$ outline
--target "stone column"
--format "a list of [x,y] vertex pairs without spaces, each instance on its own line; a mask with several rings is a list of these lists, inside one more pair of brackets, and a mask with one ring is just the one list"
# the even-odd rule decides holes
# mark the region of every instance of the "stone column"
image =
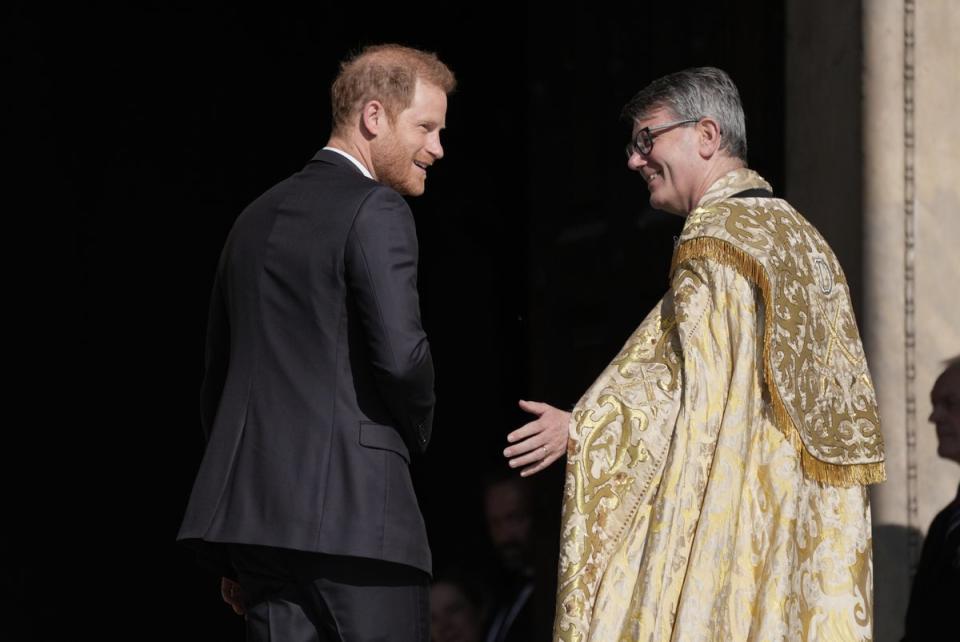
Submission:
[[957,72],[960,50],[951,30],[960,27],[958,8],[951,0],[867,0],[863,6],[864,62],[863,96],[865,259],[867,319],[865,337],[880,398],[887,442],[889,481],[873,493],[876,540],[876,603],[878,639],[899,639],[910,581],[926,529],[935,513],[954,496],[960,471],[956,465],[936,457],[936,435],[927,420],[930,412],[929,391],[944,359],[960,351],[960,256],[960,154],[960,132],[953,108],[960,96],[960,77]]
[[[935,433],[927,420],[930,412],[929,391],[945,359],[960,352],[960,235],[960,126],[953,112],[960,97],[960,48],[952,36],[960,27],[960,7],[950,0],[863,0],[858,14],[834,2],[787,0],[787,196],[824,231],[849,274],[864,341],[878,394],[887,448],[888,482],[873,488],[875,575],[875,631],[877,641],[900,640],[913,569],[929,522],[956,491],[960,467],[937,458]],[[860,210],[844,213],[843,208],[859,200]],[[826,136],[816,136],[826,122]],[[861,90],[853,97],[850,87]]]

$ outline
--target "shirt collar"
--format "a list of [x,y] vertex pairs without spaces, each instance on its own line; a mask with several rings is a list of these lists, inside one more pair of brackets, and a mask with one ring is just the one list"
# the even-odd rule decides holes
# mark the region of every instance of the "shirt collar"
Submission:
[[363,164],[352,155],[340,149],[330,146],[326,146],[322,149],[337,153],[348,159],[368,178],[375,180],[371,174]]
[[749,189],[764,189],[772,192],[772,187],[756,172],[747,168],[738,168],[722,176],[710,186],[697,204],[697,208],[704,207]]

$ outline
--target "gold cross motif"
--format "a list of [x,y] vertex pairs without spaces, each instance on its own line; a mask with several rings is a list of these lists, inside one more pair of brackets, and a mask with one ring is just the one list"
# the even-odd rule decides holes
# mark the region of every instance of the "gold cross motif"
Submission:
[[[842,310],[842,306],[838,305],[832,322],[825,324],[830,336],[828,341],[826,354],[821,364],[824,373],[821,378],[820,394],[824,395],[826,391],[826,383],[827,375],[826,373],[830,371],[832,352],[835,345],[839,349],[852,366],[857,366],[858,360],[849,353],[839,336],[839,319]],[[817,303],[820,310],[824,317],[828,317],[829,313],[818,299]]]
[[658,405],[654,397],[653,385],[657,380],[648,378],[647,367],[641,367],[639,377],[643,385],[644,390],[649,407],[649,411],[653,418],[656,418],[658,414]]

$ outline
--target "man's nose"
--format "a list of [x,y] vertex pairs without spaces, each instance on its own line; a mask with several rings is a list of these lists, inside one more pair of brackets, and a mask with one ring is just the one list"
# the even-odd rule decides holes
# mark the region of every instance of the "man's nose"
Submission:
[[426,150],[437,160],[441,159],[444,155],[444,151],[438,134],[429,138]]
[[643,155],[635,151],[627,158],[627,165],[630,170],[634,171],[638,171],[647,164],[647,160],[644,155]]

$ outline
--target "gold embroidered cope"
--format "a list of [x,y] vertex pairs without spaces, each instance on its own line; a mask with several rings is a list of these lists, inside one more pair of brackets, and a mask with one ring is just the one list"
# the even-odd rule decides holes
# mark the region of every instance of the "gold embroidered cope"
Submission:
[[770,188],[756,173],[745,169],[730,173],[714,184],[688,218],[672,264],[670,289],[577,404],[572,415],[563,507],[555,638],[568,641],[651,640],[872,639],[872,566],[869,505],[864,485],[883,479],[883,449],[875,398],[841,267],[820,234],[782,199],[732,196],[749,188]]

